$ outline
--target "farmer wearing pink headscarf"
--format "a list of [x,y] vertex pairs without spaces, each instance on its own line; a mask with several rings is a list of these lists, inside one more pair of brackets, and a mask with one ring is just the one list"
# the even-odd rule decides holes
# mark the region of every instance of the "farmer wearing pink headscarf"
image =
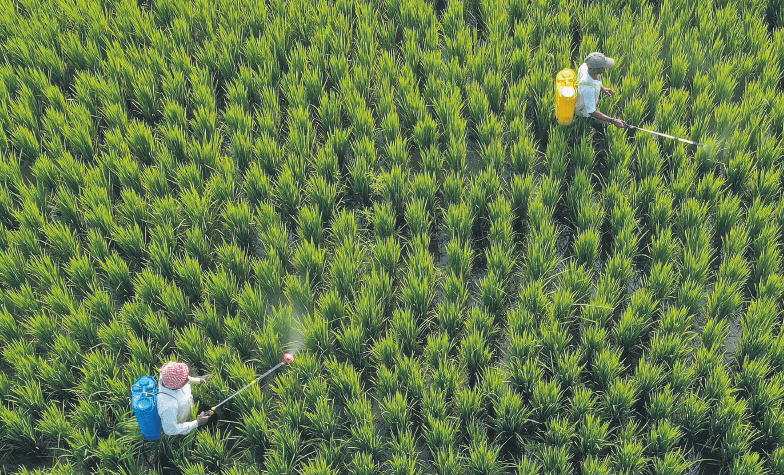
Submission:
[[193,401],[190,383],[200,383],[206,381],[212,375],[206,375],[199,378],[190,377],[188,364],[177,362],[167,362],[160,370],[160,378],[158,389],[157,407],[164,433],[168,435],[183,435],[187,434],[197,427],[205,424],[210,419],[203,411],[198,415],[196,420],[189,421],[193,405]]

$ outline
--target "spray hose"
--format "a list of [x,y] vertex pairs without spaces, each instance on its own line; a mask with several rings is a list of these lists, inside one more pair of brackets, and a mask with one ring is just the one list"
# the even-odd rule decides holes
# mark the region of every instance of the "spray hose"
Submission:
[[205,416],[210,417],[214,414],[217,408],[221,406],[264,378],[277,370],[281,367],[292,362],[294,358],[291,353],[286,353],[284,356],[284,360],[273,367],[240,389],[218,404],[214,406],[209,410],[205,412]]

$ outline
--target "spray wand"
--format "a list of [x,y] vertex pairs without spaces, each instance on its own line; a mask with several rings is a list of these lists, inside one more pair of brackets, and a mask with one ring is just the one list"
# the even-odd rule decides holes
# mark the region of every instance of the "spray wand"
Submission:
[[704,146],[704,144],[695,142],[685,139],[666,134],[646,129],[629,124],[626,124],[629,129],[638,130],[646,132],[667,138],[677,140],[686,143],[694,145],[700,147]]
[[294,356],[290,353],[285,353],[283,357],[284,361],[279,363],[263,374],[259,376],[254,380],[239,390],[234,393],[224,400],[209,410],[205,412],[205,416],[210,417],[215,413],[216,409],[235,397],[247,389],[251,386],[277,370],[286,364],[290,363],[294,360]]

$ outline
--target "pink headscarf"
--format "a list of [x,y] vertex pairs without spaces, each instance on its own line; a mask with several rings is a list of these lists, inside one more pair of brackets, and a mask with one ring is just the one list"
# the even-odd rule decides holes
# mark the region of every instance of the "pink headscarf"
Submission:
[[167,388],[175,390],[181,388],[188,381],[189,373],[189,367],[186,363],[176,362],[168,362],[161,367],[160,371],[162,384]]

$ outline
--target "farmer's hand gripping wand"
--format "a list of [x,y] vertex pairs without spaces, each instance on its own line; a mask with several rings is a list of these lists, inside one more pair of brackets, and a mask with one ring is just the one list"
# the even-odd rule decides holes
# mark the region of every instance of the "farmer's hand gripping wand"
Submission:
[[277,370],[286,364],[290,363],[294,360],[294,356],[290,353],[285,353],[283,357],[284,361],[279,363],[263,374],[259,376],[254,380],[215,406],[214,406],[209,410],[205,412],[205,416],[208,417],[212,416],[215,412],[216,409],[235,397],[239,394],[247,389],[251,386]]

